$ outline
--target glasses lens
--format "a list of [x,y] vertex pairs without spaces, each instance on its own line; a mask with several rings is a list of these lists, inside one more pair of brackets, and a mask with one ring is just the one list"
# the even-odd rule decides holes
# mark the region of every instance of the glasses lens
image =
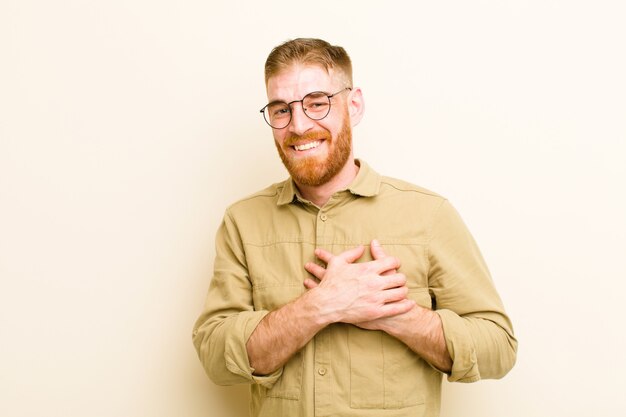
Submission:
[[264,110],[264,116],[269,125],[275,128],[282,128],[288,125],[290,121],[291,117],[290,107],[286,103],[282,102],[277,102],[268,105]]
[[303,108],[308,117],[315,120],[320,120],[327,116],[330,110],[330,100],[326,94],[322,92],[315,92],[311,93],[304,97],[303,102]]

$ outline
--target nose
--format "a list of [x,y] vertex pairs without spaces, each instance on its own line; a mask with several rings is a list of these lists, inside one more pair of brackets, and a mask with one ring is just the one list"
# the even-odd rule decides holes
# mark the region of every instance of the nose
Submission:
[[307,131],[313,126],[313,120],[308,117],[305,113],[303,108],[302,103],[293,103],[291,109],[291,121],[288,127],[289,131],[292,133],[300,136]]

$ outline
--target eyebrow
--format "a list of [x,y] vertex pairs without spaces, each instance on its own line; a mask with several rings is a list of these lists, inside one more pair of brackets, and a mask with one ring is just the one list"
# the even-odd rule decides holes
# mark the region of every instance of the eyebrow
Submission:
[[327,96],[332,94],[326,91],[320,90],[313,90],[315,91],[311,91],[304,95],[301,99],[297,100],[293,100],[288,102],[284,100],[278,100],[280,99],[273,100],[266,104],[266,106],[268,106],[280,103],[284,103],[289,105],[295,102],[297,102],[301,101],[307,96],[310,94],[315,93],[322,93]]
[[270,102],[265,106],[269,106],[281,103],[283,103],[287,104],[287,102],[282,100],[274,100]]

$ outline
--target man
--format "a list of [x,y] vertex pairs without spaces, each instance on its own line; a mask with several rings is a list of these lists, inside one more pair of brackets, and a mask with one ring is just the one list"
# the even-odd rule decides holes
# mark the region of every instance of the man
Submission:
[[215,269],[205,308],[195,325],[193,340],[206,372],[216,384],[251,383],[251,415],[256,416],[361,416],[394,417],[439,415],[441,380],[444,373],[450,381],[473,382],[483,378],[500,378],[508,372],[515,362],[517,344],[509,321],[475,242],[450,204],[437,194],[398,180],[380,176],[364,162],[354,158],[351,130],[363,117],[364,103],[361,90],[352,84],[351,62],[344,49],[316,39],[295,39],[273,49],[265,64],[265,78],[269,104],[261,110],[273,133],[275,145],[291,179],[273,185],[229,207],[217,235]]

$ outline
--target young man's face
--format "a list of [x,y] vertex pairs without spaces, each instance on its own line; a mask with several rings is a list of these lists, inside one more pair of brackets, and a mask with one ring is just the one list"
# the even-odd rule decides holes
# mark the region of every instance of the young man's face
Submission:
[[[300,185],[319,186],[329,181],[353,159],[352,152],[351,122],[349,112],[349,97],[351,92],[347,90],[331,98],[330,114],[320,120],[312,120],[303,111],[301,102],[291,104],[292,115],[289,125],[282,129],[272,129],[278,152],[285,166],[296,183]],[[328,72],[319,66],[309,66],[295,65],[268,79],[267,92],[269,102],[281,100],[287,103],[297,100],[312,92],[322,91],[330,95],[338,92],[347,86],[342,77],[334,76],[332,69]]]

